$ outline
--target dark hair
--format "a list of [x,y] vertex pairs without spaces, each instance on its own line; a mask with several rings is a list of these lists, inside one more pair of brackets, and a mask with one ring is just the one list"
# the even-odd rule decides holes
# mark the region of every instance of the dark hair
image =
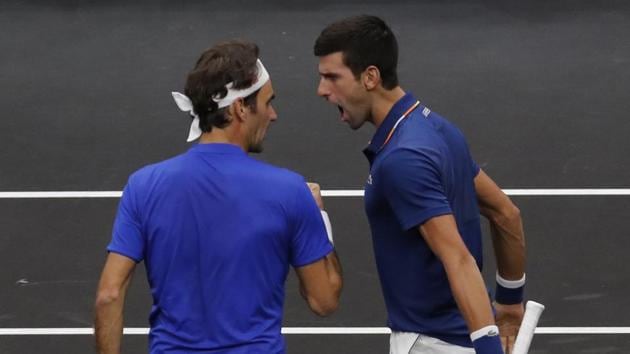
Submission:
[[[256,62],[258,58],[259,49],[255,43],[239,40],[232,40],[219,43],[203,52],[192,71],[188,75],[184,93],[192,100],[194,111],[199,117],[199,127],[204,132],[212,131],[212,127],[223,128],[228,125],[229,121],[225,114],[227,107],[219,109],[217,103],[213,100],[213,96],[219,99],[224,98],[227,94],[226,84],[233,82],[235,89],[241,89],[251,86],[257,75]],[[256,99],[259,89],[244,99],[246,105],[256,110]]]
[[398,86],[397,68],[398,54],[398,47],[396,39],[392,31],[383,20],[375,16],[363,15],[344,19],[331,24],[324,29],[316,40],[313,53],[317,56],[325,56],[337,52],[342,52],[344,64],[349,67],[357,79],[368,66],[373,65],[379,69],[383,87],[388,90]]

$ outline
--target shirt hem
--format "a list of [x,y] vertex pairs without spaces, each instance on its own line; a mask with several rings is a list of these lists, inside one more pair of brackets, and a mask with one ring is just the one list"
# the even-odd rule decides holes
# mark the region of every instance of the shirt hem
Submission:
[[137,263],[139,263],[142,261],[142,257],[136,257],[128,252],[122,251],[118,249],[108,247],[107,249],[108,253],[115,253],[131,259]]
[[308,265],[320,260],[321,259],[325,257],[329,254],[334,251],[334,248],[330,243],[328,248],[327,246],[325,253],[324,251],[323,254],[311,258],[307,258],[307,260],[296,263],[292,263],[293,268],[294,267],[300,267]]

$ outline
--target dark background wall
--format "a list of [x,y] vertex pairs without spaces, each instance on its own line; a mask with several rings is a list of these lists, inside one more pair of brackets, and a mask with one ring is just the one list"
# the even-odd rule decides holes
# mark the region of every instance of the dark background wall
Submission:
[[[173,104],[169,92],[183,89],[186,74],[202,50],[222,39],[238,37],[253,40],[261,46],[261,56],[272,77],[277,96],[276,105],[280,117],[269,132],[264,153],[258,158],[295,170],[328,189],[362,189],[368,166],[360,152],[374,130],[368,126],[354,133],[339,121],[337,110],[316,97],[317,60],[312,54],[313,41],[325,25],[344,16],[365,13],[380,15],[392,25],[401,46],[399,71],[403,87],[417,95],[425,104],[456,123],[465,132],[478,163],[505,188],[628,187],[630,179],[629,149],[630,123],[630,3],[623,1],[343,1],[133,1],[0,1],[0,191],[69,190],[121,190],[129,174],[141,166],[183,152],[190,119]],[[0,200],[0,327],[90,327],[93,296],[116,206],[117,199]],[[630,279],[622,264],[629,246],[628,197],[517,197],[525,218],[529,252],[529,296],[548,304],[541,326],[629,326],[626,285]],[[307,313],[292,278],[289,283],[285,326],[385,326],[385,314],[372,258],[371,242],[360,198],[327,198],[347,281],[341,312],[323,321]],[[289,350],[294,353],[379,353],[387,351],[387,336],[288,336]],[[535,353],[630,353],[629,336],[548,335],[536,337]],[[90,350],[89,336],[36,337],[0,336],[0,353],[50,352],[82,353]],[[129,298],[127,326],[146,327],[149,300],[141,268]],[[130,353],[142,351],[147,341],[142,335],[125,338]],[[485,276],[492,278],[491,260]]]

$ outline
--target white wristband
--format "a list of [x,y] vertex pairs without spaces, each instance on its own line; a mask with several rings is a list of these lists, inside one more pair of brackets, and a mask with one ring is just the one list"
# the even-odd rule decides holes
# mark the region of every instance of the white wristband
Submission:
[[326,230],[329,241],[334,244],[333,239],[332,227],[330,221],[329,217],[326,211],[322,210],[321,209],[321,214],[323,221],[325,225]]
[[495,325],[489,325],[473,332],[470,335],[471,341],[475,341],[480,338],[486,336],[494,336],[499,335],[499,330],[497,326]]
[[523,275],[521,279],[517,280],[507,280],[501,277],[497,271],[496,276],[496,282],[500,285],[505,288],[512,289],[516,289],[521,287],[525,285],[526,276],[525,273]]

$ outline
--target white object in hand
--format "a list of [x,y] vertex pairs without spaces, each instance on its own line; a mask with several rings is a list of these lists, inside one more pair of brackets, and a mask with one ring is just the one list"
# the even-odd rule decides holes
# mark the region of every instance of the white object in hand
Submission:
[[527,301],[526,307],[524,315],[512,352],[512,354],[527,354],[539,319],[545,307],[544,305],[533,301]]
[[323,219],[327,234],[329,241],[334,245],[333,238],[332,228],[329,217],[326,211],[322,210],[320,210],[322,218]]

